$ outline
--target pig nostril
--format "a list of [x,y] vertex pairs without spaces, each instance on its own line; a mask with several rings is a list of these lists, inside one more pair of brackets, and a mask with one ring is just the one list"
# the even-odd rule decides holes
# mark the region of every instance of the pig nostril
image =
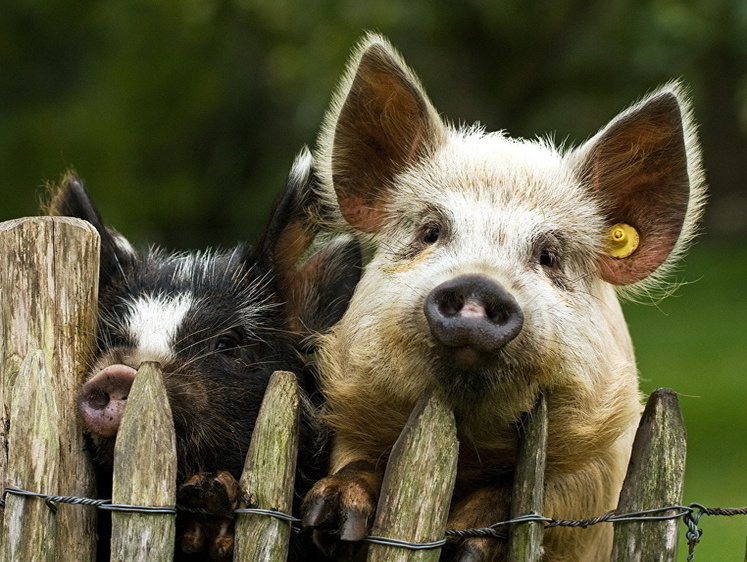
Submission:
[[445,316],[449,317],[458,315],[464,306],[465,301],[464,297],[448,290],[441,297],[438,306],[439,312]]
[[511,319],[511,315],[507,309],[503,306],[496,306],[494,305],[486,307],[486,314],[489,320],[496,324],[500,325],[504,325]]
[[85,402],[91,407],[99,410],[105,408],[109,403],[111,399],[110,395],[102,390],[98,389],[93,389],[85,398]]

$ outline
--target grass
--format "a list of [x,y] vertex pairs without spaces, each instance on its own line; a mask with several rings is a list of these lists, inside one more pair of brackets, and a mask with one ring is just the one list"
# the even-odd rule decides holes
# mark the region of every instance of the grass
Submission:
[[[655,305],[626,304],[625,309],[636,349],[642,389],[646,394],[659,387],[668,387],[677,391],[688,434],[688,451],[684,503],[697,502],[709,507],[747,507],[747,289],[747,246],[719,246],[702,243],[691,252],[679,277],[686,282],[674,294]],[[704,532],[696,553],[696,560],[745,561],[745,539],[747,535],[747,516],[726,517],[704,516],[699,523]],[[679,559],[686,560],[686,545],[681,540]],[[682,524],[682,537],[686,529]]]

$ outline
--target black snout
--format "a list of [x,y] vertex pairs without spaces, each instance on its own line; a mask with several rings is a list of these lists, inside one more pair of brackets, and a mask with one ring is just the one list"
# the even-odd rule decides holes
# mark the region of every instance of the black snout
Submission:
[[437,341],[445,346],[455,348],[469,348],[479,352],[489,354],[497,351],[518,335],[523,325],[523,312],[513,296],[490,278],[480,275],[462,275],[439,285],[426,297],[424,311],[432,334]]

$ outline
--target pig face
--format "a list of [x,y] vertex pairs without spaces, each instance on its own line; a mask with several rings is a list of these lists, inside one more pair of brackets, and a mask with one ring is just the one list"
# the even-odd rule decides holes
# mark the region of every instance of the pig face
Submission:
[[[350,313],[357,328],[351,332],[365,340],[374,336],[388,355],[398,353],[396,361],[407,361],[405,370],[417,375],[416,394],[431,384],[439,384],[457,404],[471,404],[497,387],[545,383],[558,374],[559,360],[594,336],[597,301],[592,295],[598,280],[595,260],[600,248],[596,233],[602,229],[602,220],[595,206],[564,166],[563,157],[547,148],[474,131],[440,148],[426,161],[399,175],[389,200],[383,205],[384,225],[375,234],[376,251]],[[366,312],[374,317],[361,328],[357,319]],[[511,166],[494,164],[512,162]]]
[[84,422],[98,443],[99,454],[109,455],[135,371],[142,361],[158,361],[162,365],[178,438],[179,466],[183,476],[198,471],[228,470],[235,473],[240,470],[264,390],[272,372],[280,368],[300,373],[302,364],[289,335],[285,333],[280,302],[272,287],[268,272],[261,271],[245,249],[224,253],[193,253],[172,255],[152,250],[134,259],[129,267],[123,268],[115,282],[102,288],[98,354],[92,370],[95,374],[80,391],[80,410]]

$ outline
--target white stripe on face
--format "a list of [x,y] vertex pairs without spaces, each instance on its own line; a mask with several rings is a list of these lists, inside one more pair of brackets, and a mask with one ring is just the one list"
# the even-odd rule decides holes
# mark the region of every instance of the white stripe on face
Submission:
[[175,337],[177,330],[194,301],[191,294],[181,294],[176,296],[152,295],[140,297],[130,305],[129,321],[127,327],[128,333],[134,338],[135,346],[138,352],[148,359],[159,360],[171,358],[174,354]]

